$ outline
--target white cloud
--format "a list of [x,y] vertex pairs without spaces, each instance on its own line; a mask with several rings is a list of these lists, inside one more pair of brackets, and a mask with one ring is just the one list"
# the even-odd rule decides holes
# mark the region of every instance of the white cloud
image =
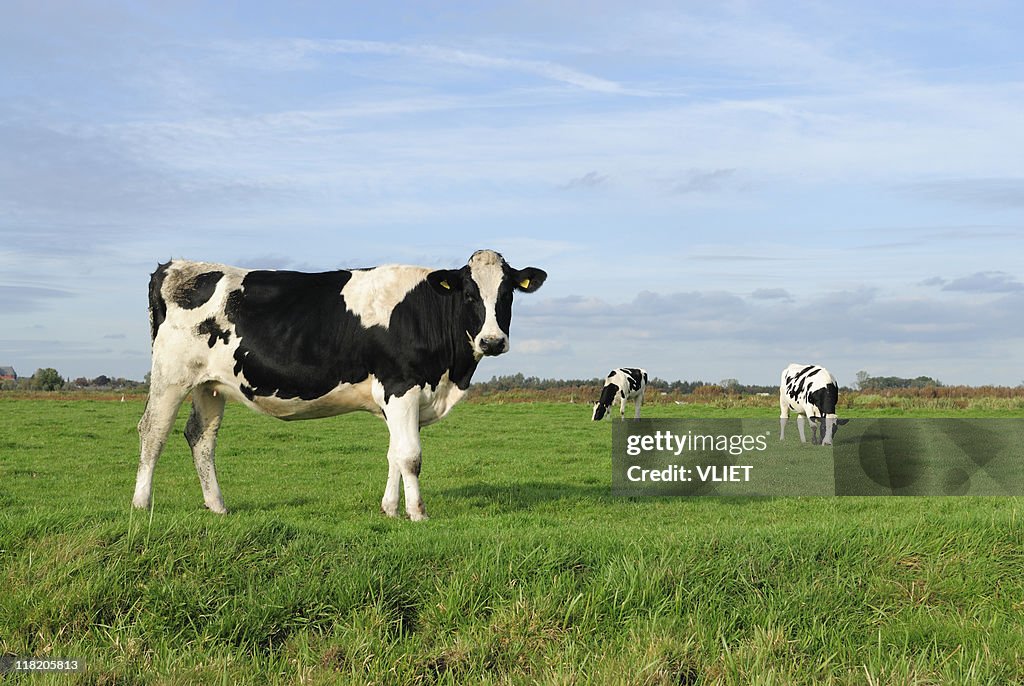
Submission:
[[561,339],[524,339],[514,341],[514,348],[516,353],[526,355],[543,355],[567,352],[571,350],[569,343],[565,340]]
[[946,283],[942,286],[943,290],[979,293],[1015,293],[1024,291],[1024,284],[1008,273],[995,271],[996,272],[979,272],[972,275],[959,278]]
[[489,55],[475,51],[436,45],[344,39],[295,39],[256,43],[222,42],[215,46],[236,62],[244,62],[244,66],[277,69],[301,69],[314,67],[313,57],[327,55],[370,55],[405,58],[410,60],[443,63],[479,70],[519,72],[597,93],[624,94],[630,92],[616,82],[589,74],[565,65],[545,60],[526,59]]

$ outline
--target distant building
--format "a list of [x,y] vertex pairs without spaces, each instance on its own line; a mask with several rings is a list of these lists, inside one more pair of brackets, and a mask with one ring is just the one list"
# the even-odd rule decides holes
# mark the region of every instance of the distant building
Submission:
[[13,367],[7,366],[0,366],[0,380],[15,380],[18,378],[16,373]]

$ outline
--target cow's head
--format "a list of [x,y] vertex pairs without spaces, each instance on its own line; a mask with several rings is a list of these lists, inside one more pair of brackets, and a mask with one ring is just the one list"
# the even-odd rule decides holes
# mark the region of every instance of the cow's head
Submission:
[[509,266],[498,252],[480,249],[471,256],[466,266],[458,270],[440,270],[429,273],[426,279],[436,292],[449,297],[461,297],[463,301],[462,314],[470,344],[476,357],[499,355],[509,350],[509,330],[512,313],[513,291],[529,293],[536,291],[544,282],[547,276],[543,270],[531,267],[517,270]]
[[[599,421],[606,415],[619,391],[619,386],[609,380],[605,383],[600,397],[598,401],[594,403],[592,421]],[[609,379],[613,376],[614,372],[609,375]]]
[[[812,444],[832,445],[839,426],[847,424],[850,419],[839,419],[833,414],[822,417],[809,417],[812,427]],[[820,430],[820,442],[818,439]]]

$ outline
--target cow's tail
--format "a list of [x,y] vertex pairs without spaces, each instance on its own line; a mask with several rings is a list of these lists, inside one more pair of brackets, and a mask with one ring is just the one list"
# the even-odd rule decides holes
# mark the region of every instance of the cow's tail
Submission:
[[171,263],[159,264],[158,267],[151,275],[149,286],[149,307],[152,341],[156,338],[159,328],[166,318],[167,310],[167,305],[162,295],[162,287],[169,267]]

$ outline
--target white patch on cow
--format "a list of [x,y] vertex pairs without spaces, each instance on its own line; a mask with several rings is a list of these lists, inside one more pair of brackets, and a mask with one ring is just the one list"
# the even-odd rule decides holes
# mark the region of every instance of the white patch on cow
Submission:
[[428,386],[420,390],[420,426],[431,424],[444,418],[453,407],[465,396],[466,392],[450,380],[449,372],[445,372],[436,388],[432,389]]
[[475,353],[481,356],[484,354],[481,341],[485,339],[497,339],[502,341],[503,347],[501,352],[507,352],[509,348],[508,334],[499,327],[496,314],[498,293],[504,279],[503,260],[498,253],[488,250],[481,250],[474,254],[469,261],[471,277],[477,285],[485,308],[485,319],[482,329],[471,342]]
[[405,265],[384,265],[373,269],[352,271],[352,276],[341,291],[348,311],[358,316],[364,327],[376,326],[387,328],[395,306],[403,300],[410,290],[423,281],[430,270],[425,268]]
[[[235,378],[233,368],[235,363],[233,355],[238,343],[235,327],[225,318],[224,310],[228,294],[240,287],[245,271],[219,265],[200,263],[202,270],[195,269],[195,264],[175,262],[168,271],[162,289],[162,294],[167,302],[168,316],[160,327],[159,334],[153,342],[153,364],[152,375],[163,383],[190,387],[210,381],[227,381]],[[210,299],[199,307],[192,309],[182,308],[173,302],[174,293],[183,285],[204,271],[219,271],[224,274]],[[213,320],[220,329],[229,332],[230,338],[227,346],[219,339],[211,349],[207,335],[198,333],[199,325],[208,320]]]
[[325,395],[309,400],[298,398],[280,398],[275,394],[268,396],[256,396],[250,401],[235,388],[235,398],[264,413],[285,420],[296,420],[325,418],[360,410],[367,411],[382,417],[381,409],[374,401],[372,393],[372,385],[375,380],[371,374],[366,380],[355,384],[342,383]]

